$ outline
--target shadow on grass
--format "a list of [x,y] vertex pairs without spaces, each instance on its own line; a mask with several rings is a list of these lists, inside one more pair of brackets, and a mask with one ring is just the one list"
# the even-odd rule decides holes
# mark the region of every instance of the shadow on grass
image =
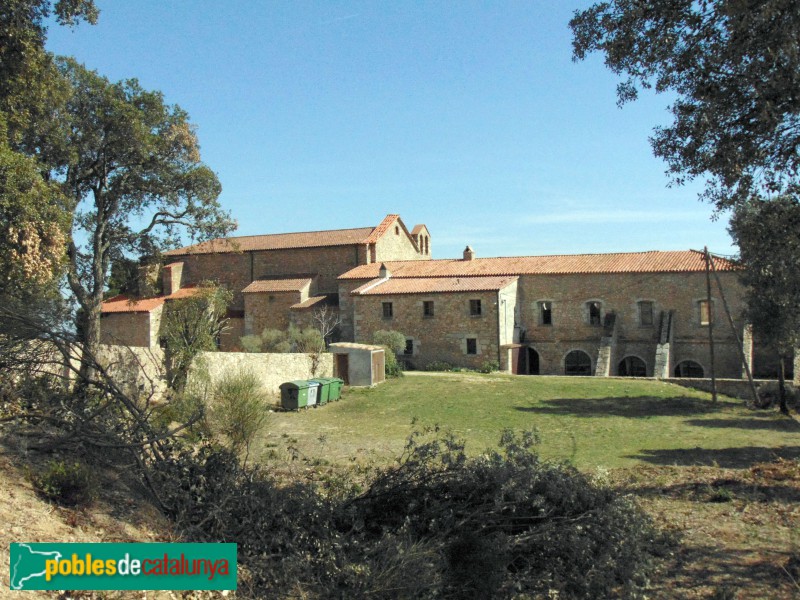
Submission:
[[678,397],[662,398],[643,396],[639,397],[612,397],[592,399],[555,399],[543,401],[540,405],[527,407],[517,405],[516,410],[529,413],[593,418],[607,416],[613,416],[629,418],[647,418],[659,416],[687,416],[714,413],[740,405],[732,402],[719,402],[714,406],[710,400],[688,397]]
[[706,449],[702,448],[684,449],[642,450],[639,454],[626,456],[626,457],[657,465],[668,466],[716,466],[724,468],[747,468],[755,464],[772,461],[778,458],[789,459],[800,459],[800,446],[784,446],[772,448],[748,446],[744,447],[717,449]]
[[785,432],[800,432],[800,423],[790,418],[775,419],[766,415],[744,418],[722,419],[692,419],[685,421],[685,424],[698,427],[719,428],[736,428],[748,430],[765,430]]

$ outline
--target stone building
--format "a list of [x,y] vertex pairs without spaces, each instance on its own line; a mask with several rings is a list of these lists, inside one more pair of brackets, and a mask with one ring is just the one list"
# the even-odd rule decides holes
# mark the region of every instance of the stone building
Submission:
[[158,316],[163,303],[206,280],[219,282],[235,292],[230,314],[231,329],[221,343],[222,350],[236,350],[241,335],[311,323],[311,315],[322,306],[339,312],[341,341],[372,343],[374,331],[391,328],[407,335],[405,362],[418,369],[438,360],[475,369],[491,362],[510,372],[524,374],[624,375],[665,377],[709,375],[709,322],[712,326],[717,377],[742,377],[742,352],[757,372],[767,363],[753,352],[752,341],[741,318],[743,298],[733,264],[723,259],[714,259],[733,321],[732,331],[715,284],[710,307],[707,300],[704,254],[696,251],[644,252],[579,255],[478,258],[469,246],[460,259],[431,259],[431,234],[423,224],[409,230],[398,215],[388,215],[375,227],[216,239],[165,253],[170,262],[162,271],[162,295],[144,299],[113,298],[103,305],[103,336],[135,345],[158,344]]
[[479,367],[491,361],[514,373],[544,374],[669,376],[709,376],[709,317],[713,322],[716,376],[741,378],[742,370],[738,339],[742,339],[744,324],[741,320],[742,293],[732,263],[718,259],[714,260],[734,319],[735,335],[727,323],[718,292],[713,293],[710,314],[707,302],[704,254],[694,251],[497,258],[479,259],[468,246],[462,259],[433,260],[418,264],[405,261],[358,266],[340,276],[340,300],[347,334],[357,341],[367,341],[375,329],[395,329],[407,335],[406,359],[419,368],[439,359],[458,366]]

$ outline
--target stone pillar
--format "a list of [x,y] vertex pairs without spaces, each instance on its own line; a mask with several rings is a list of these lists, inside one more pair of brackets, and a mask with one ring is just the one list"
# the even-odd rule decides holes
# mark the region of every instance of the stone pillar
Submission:
[[170,295],[175,293],[181,288],[182,274],[184,263],[182,262],[177,262],[164,266],[162,272],[162,287],[164,295]]
[[794,363],[793,361],[794,373],[793,384],[798,387],[800,387],[800,348],[795,348],[794,355]]

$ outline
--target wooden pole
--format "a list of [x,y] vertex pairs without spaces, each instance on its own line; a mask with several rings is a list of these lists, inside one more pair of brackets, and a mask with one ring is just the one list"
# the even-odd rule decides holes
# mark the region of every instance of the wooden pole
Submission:
[[740,356],[749,384],[754,406],[758,405],[759,401],[749,364],[746,359],[742,345],[735,327],[722,285],[712,257],[710,257],[710,263],[721,298],[726,315],[732,332],[736,341]]
[[710,371],[712,391],[712,402],[716,404],[717,400],[717,395],[715,371],[714,343],[713,338],[713,315],[711,299],[710,264],[710,257],[706,246],[704,249],[707,296],[707,311],[708,329],[709,343]]

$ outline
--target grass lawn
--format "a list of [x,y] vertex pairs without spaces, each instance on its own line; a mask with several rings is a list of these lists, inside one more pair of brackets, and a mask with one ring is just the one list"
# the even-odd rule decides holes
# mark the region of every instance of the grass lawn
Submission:
[[390,380],[372,389],[345,389],[342,400],[319,408],[271,415],[268,431],[267,446],[279,445],[283,435],[297,440],[297,446],[307,457],[323,457],[336,464],[364,457],[387,461],[399,455],[416,419],[416,428],[435,424],[466,440],[468,452],[477,453],[496,445],[504,428],[519,430],[537,428],[541,437],[540,454],[546,458],[571,461],[580,469],[628,467],[638,464],[669,465],[716,465],[722,467],[744,467],[780,456],[787,458],[800,457],[800,424],[770,411],[750,411],[739,401],[723,397],[714,405],[709,394],[658,381],[559,377],[526,377],[495,374],[417,373]]

